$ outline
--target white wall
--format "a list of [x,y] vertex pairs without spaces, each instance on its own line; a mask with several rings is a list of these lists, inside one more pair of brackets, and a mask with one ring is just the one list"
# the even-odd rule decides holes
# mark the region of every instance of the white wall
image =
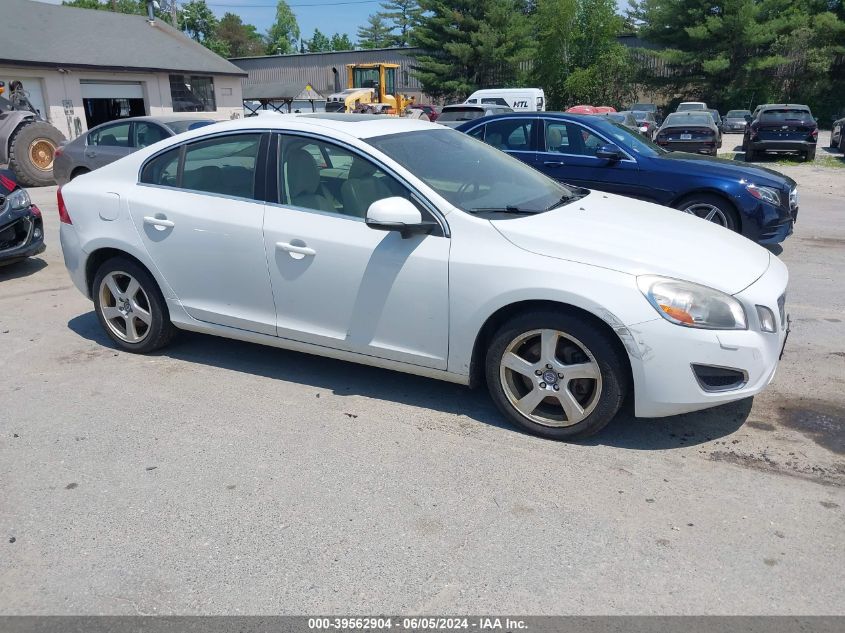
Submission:
[[[124,73],[81,70],[69,70],[63,73],[55,69],[40,69],[5,66],[0,66],[0,79],[7,82],[17,78],[24,82],[24,89],[36,95],[39,88],[44,102],[43,116],[70,139],[87,130],[80,84],[80,80],[99,81],[119,81],[140,82],[144,92],[146,110],[149,115],[161,115],[173,113],[168,73]],[[239,118],[243,113],[241,78],[236,76],[214,76],[215,96],[217,108],[216,112],[206,114],[217,119]],[[64,99],[72,102],[73,114],[66,116],[63,104]],[[35,90],[32,85],[33,80],[39,82]]]

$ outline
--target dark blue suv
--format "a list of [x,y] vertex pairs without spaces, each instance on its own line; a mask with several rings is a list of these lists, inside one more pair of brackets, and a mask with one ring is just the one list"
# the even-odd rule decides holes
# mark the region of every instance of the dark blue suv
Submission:
[[577,186],[620,194],[672,207],[720,224],[762,244],[775,244],[781,242],[792,233],[798,210],[798,196],[795,181],[773,170],[726,160],[679,152],[668,152],[640,135],[603,117],[548,112],[493,115],[464,123],[458,129],[508,153],[559,181]]

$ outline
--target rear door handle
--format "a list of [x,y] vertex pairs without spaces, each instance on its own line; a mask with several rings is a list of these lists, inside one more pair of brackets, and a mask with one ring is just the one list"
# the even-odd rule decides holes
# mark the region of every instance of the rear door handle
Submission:
[[164,219],[151,216],[144,216],[143,220],[145,224],[146,224],[161,228],[171,228],[175,226],[175,223],[172,221]]
[[565,166],[565,163],[561,161],[546,161],[543,163],[545,166],[554,167],[560,167]]
[[312,256],[316,255],[316,251],[310,247],[292,244],[293,243],[277,242],[276,244],[276,248],[290,253],[299,254],[305,256]]

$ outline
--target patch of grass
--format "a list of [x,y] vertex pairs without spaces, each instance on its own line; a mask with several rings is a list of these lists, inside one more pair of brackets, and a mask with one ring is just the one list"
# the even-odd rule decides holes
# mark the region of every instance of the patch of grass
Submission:
[[[813,161],[808,162],[798,155],[771,155],[763,159],[757,159],[751,164],[762,165],[802,166],[805,165],[813,167],[834,168],[840,168],[845,169],[845,155],[820,155]],[[719,158],[744,162],[744,153],[740,152],[727,152],[718,154]]]
[[819,158],[815,161],[815,165],[824,167],[833,168],[838,168],[845,169],[845,156],[824,156]]

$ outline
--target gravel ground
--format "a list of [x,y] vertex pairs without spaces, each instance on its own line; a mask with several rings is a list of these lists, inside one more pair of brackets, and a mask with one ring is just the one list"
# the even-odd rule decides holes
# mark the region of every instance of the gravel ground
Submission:
[[101,332],[88,301],[72,287],[61,262],[54,187],[31,192],[45,213],[48,250],[37,259],[0,270],[0,398],[0,614],[514,613],[527,614],[845,614],[845,286],[845,172],[813,165],[775,166],[800,181],[801,209],[796,231],[779,254],[791,269],[788,307],[795,325],[774,384],[755,400],[674,418],[636,420],[624,414],[599,437],[580,444],[561,444],[526,436],[503,423],[483,391],[247,344],[187,333],[161,354],[143,357],[117,352]]

